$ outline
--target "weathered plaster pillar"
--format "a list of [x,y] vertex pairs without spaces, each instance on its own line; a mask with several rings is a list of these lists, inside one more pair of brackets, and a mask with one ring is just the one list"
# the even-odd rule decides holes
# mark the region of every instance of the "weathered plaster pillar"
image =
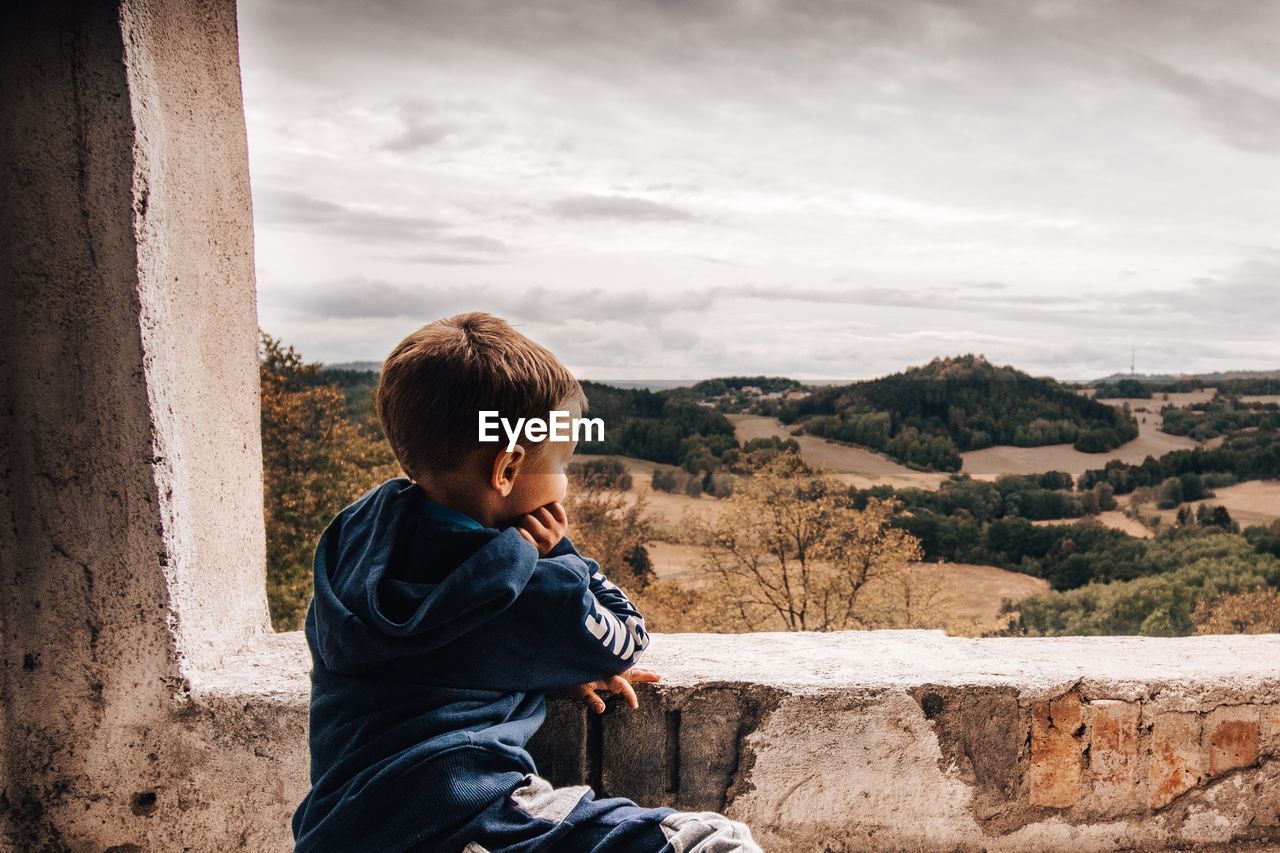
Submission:
[[67,2],[21,0],[4,4],[0,54],[3,70],[0,296],[0,712],[0,826],[17,849],[100,849],[142,835],[131,826],[182,806],[164,787],[189,757],[172,754],[172,721],[184,713],[189,680],[267,629],[251,217],[234,1],[134,0]]

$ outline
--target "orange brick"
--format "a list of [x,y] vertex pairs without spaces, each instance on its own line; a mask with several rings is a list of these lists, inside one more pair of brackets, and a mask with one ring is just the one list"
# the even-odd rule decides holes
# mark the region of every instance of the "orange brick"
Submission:
[[1139,806],[1138,788],[1140,784],[1138,752],[1140,706],[1134,703],[1112,700],[1098,700],[1086,706],[1089,728],[1090,772],[1094,809],[1109,813],[1125,813]]
[[1150,804],[1152,808],[1161,808],[1185,792],[1201,783],[1205,777],[1205,754],[1201,746],[1201,719],[1196,713],[1167,712],[1156,715],[1153,721],[1151,739],[1151,755],[1149,765],[1150,789]]
[[1255,706],[1219,707],[1209,714],[1205,721],[1205,747],[1208,754],[1209,776],[1217,776],[1237,768],[1253,766],[1258,763],[1260,740],[1259,709]]
[[1082,712],[1079,694],[1069,693],[1057,699],[1032,705],[1032,722],[1031,763],[1029,771],[1030,802],[1034,805],[1061,808],[1070,807],[1078,801],[1081,791],[1082,763]]

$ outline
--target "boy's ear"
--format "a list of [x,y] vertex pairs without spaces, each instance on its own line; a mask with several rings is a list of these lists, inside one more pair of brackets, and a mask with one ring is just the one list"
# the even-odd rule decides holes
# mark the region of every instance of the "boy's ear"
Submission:
[[507,497],[514,488],[515,480],[521,472],[524,464],[528,457],[528,453],[522,445],[518,444],[511,450],[500,450],[494,458],[490,481],[491,486],[503,497]]

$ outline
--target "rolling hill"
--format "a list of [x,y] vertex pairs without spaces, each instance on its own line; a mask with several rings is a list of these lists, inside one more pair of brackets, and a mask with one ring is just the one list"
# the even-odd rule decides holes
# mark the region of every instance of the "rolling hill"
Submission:
[[1125,410],[1101,404],[1050,378],[1036,378],[1008,366],[995,366],[979,355],[935,359],[928,364],[878,379],[815,390],[807,398],[777,403],[773,412],[783,423],[801,425],[807,433],[876,449],[914,468],[948,471],[960,470],[962,452],[1000,445],[1027,447],[1069,443],[1084,453],[1107,452],[1138,436],[1138,425]]

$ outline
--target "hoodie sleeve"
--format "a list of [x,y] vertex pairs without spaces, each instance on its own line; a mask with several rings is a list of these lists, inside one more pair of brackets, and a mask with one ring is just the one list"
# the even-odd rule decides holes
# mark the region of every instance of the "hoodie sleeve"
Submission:
[[649,641],[643,617],[623,591],[605,577],[596,561],[580,555],[568,539],[564,538],[540,563],[554,564],[557,571],[571,570],[574,579],[562,600],[553,608],[549,629],[535,658],[530,676],[530,689],[546,689],[571,686],[621,673],[635,664]]

